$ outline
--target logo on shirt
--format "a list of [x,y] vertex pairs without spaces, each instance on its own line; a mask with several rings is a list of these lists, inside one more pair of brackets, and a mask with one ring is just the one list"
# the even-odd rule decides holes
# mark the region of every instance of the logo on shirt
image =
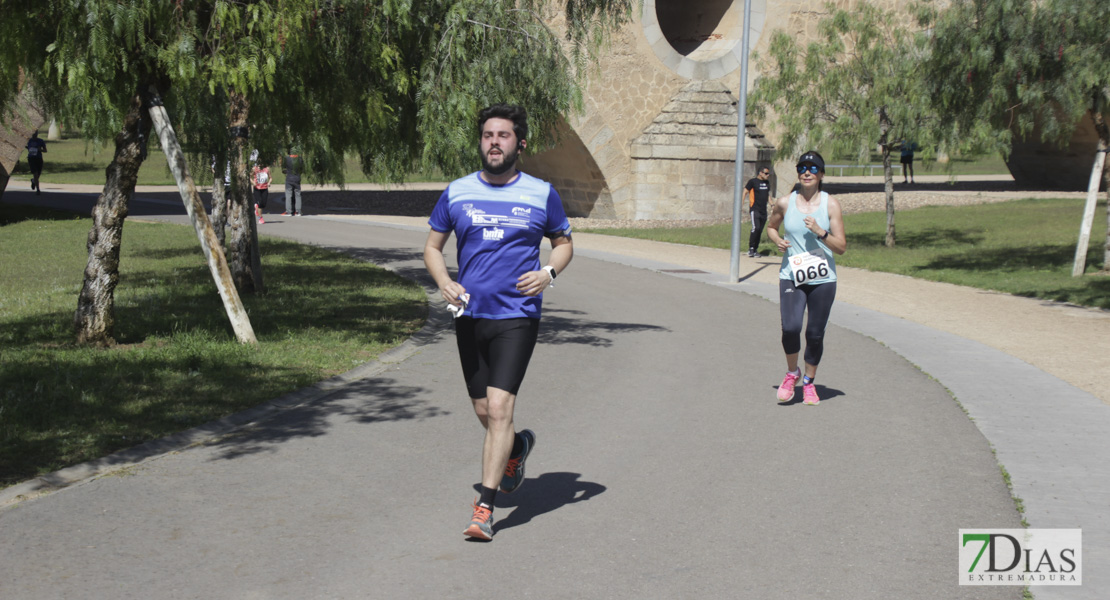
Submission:
[[515,216],[530,215],[531,213],[531,208],[514,207],[512,210],[512,214]]
[[504,230],[497,228],[488,228],[483,230],[483,239],[487,241],[501,241],[504,237]]

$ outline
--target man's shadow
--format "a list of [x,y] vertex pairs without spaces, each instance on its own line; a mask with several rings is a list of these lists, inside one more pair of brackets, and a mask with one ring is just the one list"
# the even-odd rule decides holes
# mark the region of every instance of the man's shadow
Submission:
[[[511,494],[498,493],[494,506],[499,509],[516,508],[508,516],[501,520],[495,520],[493,527],[495,533],[499,531],[527,523],[534,517],[553,511],[569,504],[585,501],[605,491],[606,487],[596,483],[579,481],[581,474],[565,472],[542,473],[538,478],[526,478],[518,490]],[[480,491],[480,484],[476,484],[475,489]]]

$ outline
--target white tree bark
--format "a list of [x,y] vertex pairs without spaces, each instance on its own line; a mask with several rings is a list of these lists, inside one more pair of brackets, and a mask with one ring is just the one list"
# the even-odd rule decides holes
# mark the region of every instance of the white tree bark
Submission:
[[1086,264],[1086,256],[1089,245],[1091,231],[1097,203],[1097,198],[1107,153],[1104,144],[1100,141],[1090,176],[1085,208],[1073,265],[1072,277],[1078,277],[1083,275]]
[[197,233],[204,254],[237,339],[242,343],[258,344],[251,323],[232,280],[225,255],[205,211],[193,180],[190,175],[181,149],[164,108],[158,105],[150,107],[149,113],[176,181],[186,209]]

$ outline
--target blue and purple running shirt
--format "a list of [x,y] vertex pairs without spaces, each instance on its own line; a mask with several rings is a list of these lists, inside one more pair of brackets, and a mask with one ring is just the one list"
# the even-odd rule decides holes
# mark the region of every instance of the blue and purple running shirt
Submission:
[[439,199],[428,222],[432,229],[441,233],[454,232],[457,241],[458,263],[458,281],[470,295],[469,303],[464,315],[482,319],[541,318],[542,295],[531,297],[525,296],[516,289],[518,277],[526,272],[539,270],[540,243],[544,237],[570,236],[571,228],[558,194],[549,183],[523,173],[506,185],[493,185],[485,181],[476,172],[450,183]]

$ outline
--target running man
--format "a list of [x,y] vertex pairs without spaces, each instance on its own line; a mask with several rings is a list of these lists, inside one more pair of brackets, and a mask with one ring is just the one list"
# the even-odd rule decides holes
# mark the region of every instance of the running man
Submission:
[[[788,402],[794,398],[796,380],[803,379],[803,405],[817,405],[820,401],[814,383],[817,368],[823,354],[823,340],[836,292],[836,267],[833,253],[844,254],[847,244],[841,209],[837,200],[821,190],[825,164],[820,154],[810,150],[800,157],[797,166],[799,182],[798,191],[777,200],[768,224],[768,237],[784,255],[780,271],[780,288],[781,342],[785,353],[788,370],[777,392],[778,402]],[[798,365],[803,319],[808,308],[809,315],[805,328],[805,372],[803,377]],[[778,232],[783,227],[783,236]]]
[[[550,184],[518,171],[515,161],[526,146],[527,116],[523,107],[500,104],[481,110],[478,116],[479,150],[483,170],[451,182],[438,201],[428,222],[431,228],[424,250],[425,265],[454,313],[458,349],[467,388],[476,415],[485,429],[480,497],[474,502],[471,521],[463,534],[483,541],[492,539],[494,501],[498,490],[509,494],[523,482],[525,462],[537,439],[528,428],[517,433],[513,418],[516,397],[538,337],[543,292],[568,265],[573,255],[571,228],[559,196]],[[457,241],[458,281],[450,279],[442,249],[453,232]],[[552,241],[549,264],[540,267],[540,245],[545,236]]]
[[41,194],[39,179],[42,172],[44,163],[43,154],[47,152],[45,140],[40,139],[38,130],[36,130],[28,141],[26,147],[28,159],[28,163],[32,176],[32,181],[31,185],[32,189],[36,191],[36,196]]

